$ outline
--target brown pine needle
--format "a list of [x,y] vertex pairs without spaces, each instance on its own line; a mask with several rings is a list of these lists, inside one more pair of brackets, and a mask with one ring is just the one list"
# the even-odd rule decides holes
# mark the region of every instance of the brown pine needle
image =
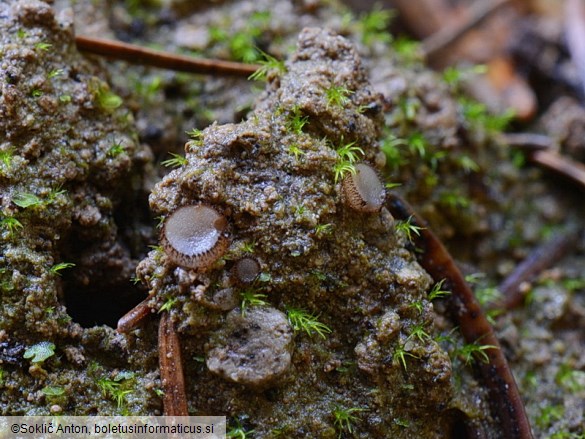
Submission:
[[469,18],[465,21],[451,26],[447,26],[438,31],[424,40],[422,45],[424,53],[427,58],[434,56],[441,51],[458,41],[469,32],[500,9],[501,7],[509,4],[511,0],[492,0],[488,2],[477,2],[472,5]]
[[139,64],[185,72],[203,74],[248,77],[261,67],[258,65],[212,59],[202,59],[155,50],[119,41],[95,38],[86,36],[75,36],[77,48],[81,51]]
[[583,189],[585,189],[585,165],[563,156],[555,152],[546,150],[538,150],[528,156],[528,160],[533,163],[537,164],[554,172],[578,184]]
[[175,329],[170,314],[167,312],[162,313],[159,325],[159,358],[161,386],[164,393],[163,399],[164,411],[164,416],[188,416],[188,408],[182,362],[181,349],[178,335]]
[[436,282],[444,278],[446,287],[453,292],[449,300],[455,312],[455,316],[461,332],[467,343],[474,343],[480,340],[483,345],[495,346],[485,351],[490,363],[478,362],[478,367],[487,386],[490,391],[492,411],[499,420],[502,430],[502,437],[514,439],[533,439],[528,418],[512,373],[494,332],[475,297],[453,259],[440,241],[408,204],[395,194],[388,193],[386,203],[386,207],[395,218],[402,220],[410,218],[413,224],[420,227],[420,235],[414,237],[414,243],[419,250],[418,257],[419,262]]
[[555,264],[574,248],[578,241],[579,231],[576,227],[555,236],[550,240],[533,250],[500,285],[498,289],[503,295],[501,302],[494,304],[493,309],[512,309],[521,305],[524,301],[526,293],[522,288],[522,284],[534,280],[541,273]]
[[530,153],[537,150],[545,150],[547,149],[552,150],[556,147],[555,142],[551,137],[543,134],[529,133],[501,133],[499,136],[499,140],[503,143],[511,147],[519,148],[523,150],[527,153]]

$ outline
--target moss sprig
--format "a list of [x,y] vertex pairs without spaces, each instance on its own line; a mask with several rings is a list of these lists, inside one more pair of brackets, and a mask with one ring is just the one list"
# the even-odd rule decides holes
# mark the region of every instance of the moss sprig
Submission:
[[262,58],[258,62],[261,66],[258,70],[248,77],[248,79],[258,81],[266,81],[269,73],[273,71],[279,76],[283,75],[286,71],[286,67],[284,61],[279,60],[272,56],[258,49]]
[[365,411],[365,409],[355,407],[349,408],[337,407],[333,410],[334,424],[339,433],[337,438],[341,438],[345,432],[352,434],[354,428],[354,424],[360,420],[355,414]]
[[336,183],[342,179],[348,173],[355,174],[355,163],[365,154],[362,148],[356,146],[354,141],[340,146],[336,150],[338,157],[338,159],[334,166],[335,181]]
[[295,332],[305,332],[310,337],[316,334],[323,339],[326,339],[326,335],[333,331],[327,326],[319,321],[317,316],[299,308],[287,307],[286,310],[289,322]]

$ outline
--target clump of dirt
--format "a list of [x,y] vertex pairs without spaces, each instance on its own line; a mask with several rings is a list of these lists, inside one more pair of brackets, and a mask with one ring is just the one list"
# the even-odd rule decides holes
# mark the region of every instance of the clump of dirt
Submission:
[[[204,412],[222,412],[231,417],[248,416],[250,425],[260,437],[282,431],[289,437],[335,437],[347,428],[338,418],[350,412],[363,437],[440,437],[453,426],[455,401],[449,356],[429,334],[436,334],[434,309],[427,296],[432,281],[405,247],[408,238],[395,228],[394,220],[385,209],[362,213],[343,204],[341,182],[357,161],[375,162],[380,153],[377,142],[383,120],[381,96],[372,92],[357,52],[347,40],[329,31],[306,29],[300,35],[296,52],[286,64],[286,73],[270,72],[268,87],[247,120],[238,124],[212,125],[186,145],[187,164],[169,173],[154,189],[149,201],[156,215],[167,216],[182,206],[204,204],[226,214],[231,242],[227,255],[205,272],[188,271],[173,264],[161,247],[151,252],[138,268],[139,277],[147,283],[155,307],[170,299],[174,301],[172,316],[187,345],[187,350],[198,357],[207,355],[208,370],[187,362],[190,404]],[[294,310],[303,310],[331,330],[330,334],[312,337],[296,326],[290,367],[282,357],[290,348],[276,334],[287,330],[255,325],[264,337],[273,337],[275,345],[258,342],[258,353],[249,353],[249,316],[259,312],[253,306],[272,306],[265,312],[286,313],[294,327]],[[235,287],[229,277],[234,261],[251,254],[262,266],[262,276],[250,287]],[[273,359],[264,366],[274,365],[257,379],[247,379],[250,362],[262,354]],[[229,313],[217,306],[214,298],[230,294],[238,297]],[[343,94],[343,103],[331,99],[332,91]],[[245,351],[250,360],[235,361]],[[396,420],[410,424],[406,430]]]
[[[63,17],[57,20],[49,4],[36,1],[2,3],[0,29],[2,72],[0,98],[0,210],[0,286],[2,297],[0,312],[0,340],[3,352],[0,362],[0,414],[42,414],[66,412],[78,414],[113,413],[117,411],[115,399],[98,385],[100,379],[112,379],[123,369],[133,369],[134,359],[127,356],[127,341],[106,326],[83,329],[101,322],[115,323],[116,302],[120,305],[119,316],[142,295],[128,283],[144,243],[129,221],[129,210],[143,208],[136,201],[151,153],[138,142],[131,115],[103,79],[105,74],[80,56],[75,48],[71,21]],[[132,403],[142,410],[158,405],[138,383],[153,382],[147,368],[140,368],[124,386],[133,388]],[[95,312],[101,305],[105,311],[103,317]],[[33,355],[36,351],[46,352],[40,357]],[[95,398],[102,390],[107,397]],[[40,349],[52,345],[52,351]]]
[[[123,339],[109,327],[147,291],[127,282],[149,244],[157,244],[153,221],[145,226],[147,185],[154,185],[150,153],[139,142],[147,143],[160,161],[170,150],[181,154],[188,130],[194,138],[187,146],[187,162],[157,185],[151,200],[157,215],[166,216],[180,206],[205,202],[229,220],[230,250],[204,274],[171,265],[159,247],[139,266],[138,274],[152,291],[152,309],[171,309],[183,343],[190,406],[200,412],[227,414],[231,422],[262,436],[337,437],[350,420],[355,437],[453,437],[463,432],[459,420],[466,418],[489,437],[498,437],[497,421],[490,418],[486,392],[473,376],[473,361],[483,361],[458,336],[441,300],[428,301],[429,279],[416,263],[407,236],[415,230],[393,220],[386,212],[360,213],[344,204],[340,181],[352,154],[380,172],[382,183],[401,183],[399,189],[438,232],[464,266],[482,304],[498,299],[495,287],[534,246],[567,223],[576,224],[580,199],[567,196],[567,188],[546,181],[538,170],[522,167],[519,155],[492,141],[505,122],[462,94],[460,82],[433,74],[420,63],[415,44],[392,38],[378,25],[386,10],[357,18],[333,1],[266,0],[222,2],[209,7],[182,1],[149,2],[55,1],[55,8],[63,11],[57,20],[47,3],[27,0],[3,4],[0,39],[2,44],[0,171],[0,290],[0,412],[8,414],[70,414],[161,413],[155,323],[146,324]],[[576,254],[540,280],[527,306],[498,318],[499,309],[490,311],[521,388],[536,435],[582,434],[583,366],[583,287],[581,238]],[[257,62],[263,59],[258,48],[281,59],[287,58],[302,27],[324,26],[349,39],[351,44],[329,32],[307,31],[285,74],[271,70],[263,97],[254,82],[230,78],[206,78],[80,57],[74,48],[69,7],[75,8],[76,32],[159,46],[171,51]],[[569,151],[581,155],[578,109],[558,121],[564,101],[545,115],[543,126]],[[255,342],[259,334],[269,360],[253,379],[241,361]],[[238,262],[248,260],[250,275],[238,274]],[[274,325],[261,326],[263,311],[274,317]],[[206,365],[221,360],[214,374]],[[166,165],[181,165],[182,156]]]

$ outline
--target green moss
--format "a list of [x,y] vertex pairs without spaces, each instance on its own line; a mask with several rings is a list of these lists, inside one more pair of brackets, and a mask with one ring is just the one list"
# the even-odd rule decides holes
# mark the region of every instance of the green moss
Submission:
[[159,308],[158,313],[165,312],[167,312],[174,308],[177,303],[179,302],[179,298],[174,296],[171,296],[166,299],[161,307]]
[[296,160],[299,160],[299,158],[306,154],[303,150],[301,150],[297,143],[293,143],[288,147],[288,151],[294,156]]
[[23,226],[21,222],[17,219],[13,217],[3,217],[0,221],[0,227],[4,228],[8,231],[9,237],[13,237],[17,231],[23,228]]
[[35,49],[42,51],[48,51],[52,48],[52,44],[45,42],[40,42],[36,44],[35,45]]
[[498,349],[498,347],[493,345],[482,345],[477,342],[469,343],[462,346],[457,349],[457,354],[462,357],[465,364],[468,365],[478,360],[486,364],[490,363],[489,362],[489,357],[486,352],[487,350],[494,349]]
[[388,43],[392,41],[392,38],[388,31],[390,23],[395,14],[392,10],[377,7],[370,12],[362,14],[358,21],[358,28],[361,33],[363,43],[369,45],[377,42]]
[[318,316],[315,315],[301,309],[287,307],[286,310],[289,321],[294,331],[299,332],[301,331],[306,333],[310,337],[314,334],[318,334],[321,338],[326,339],[326,334],[331,333],[331,329],[324,324],[318,321]]
[[431,301],[436,300],[434,299],[442,298],[446,297],[451,294],[451,291],[445,290],[442,289],[445,279],[442,279],[442,280],[436,283],[431,290],[428,295],[428,300]]
[[75,267],[75,263],[62,262],[57,264],[50,267],[49,271],[52,273],[60,276],[61,275],[61,271],[65,269]]
[[186,165],[189,161],[185,157],[178,154],[172,153],[168,153],[173,157],[170,159],[168,159],[161,162],[162,165],[166,167],[178,167]]
[[333,410],[334,424],[339,433],[337,437],[342,438],[345,432],[352,434],[354,430],[354,425],[361,420],[357,415],[357,414],[366,410],[354,407],[348,408],[337,407]]
[[301,110],[299,106],[294,106],[290,112],[287,119],[286,126],[287,130],[291,131],[298,135],[303,133],[303,128],[309,121],[308,116],[303,115]]
[[345,144],[343,144],[336,149],[338,159],[333,168],[335,177],[335,182],[342,180],[345,175],[349,173],[354,175],[355,171],[355,164],[364,154],[363,149],[355,145],[355,141]]
[[114,158],[125,152],[125,150],[124,146],[121,142],[117,141],[114,141],[110,147],[107,152],[107,156],[113,158]]
[[418,356],[406,350],[404,344],[397,343],[394,349],[392,356],[393,361],[395,364],[402,365],[405,371],[407,371],[407,361],[406,363],[407,358],[412,358],[416,359]]
[[253,287],[249,287],[240,292],[241,302],[240,306],[243,317],[249,307],[258,306],[267,306],[268,302],[265,300],[268,296],[265,294],[259,292]]
[[472,99],[465,97],[460,97],[458,101],[463,115],[469,126],[481,131],[486,131],[489,133],[495,133],[502,132],[509,124],[514,117],[514,112],[510,109],[500,114],[491,114],[485,105]]
[[344,108],[350,101],[349,96],[354,92],[343,86],[338,86],[332,85],[324,91],[325,93],[327,101],[327,107],[335,107]]
[[261,66],[257,71],[250,75],[248,79],[258,81],[265,81],[267,78],[270,72],[274,72],[275,74],[279,76],[286,73],[286,67],[283,61],[277,59],[269,55],[264,52],[260,51],[262,58],[258,61]]
[[401,233],[405,235],[409,242],[413,242],[413,235],[420,236],[420,232],[423,228],[419,226],[412,224],[413,219],[411,215],[407,220],[400,220],[395,222],[395,229],[397,233]]
[[557,373],[555,377],[555,381],[562,387],[569,392],[574,393],[580,393],[585,391],[585,372],[581,370],[573,369],[570,365],[566,364],[561,364]]
[[539,414],[536,419],[536,423],[539,428],[545,429],[552,425],[554,422],[562,419],[564,415],[564,407],[561,405],[547,405],[542,407]]
[[233,424],[236,424],[229,427],[226,432],[226,438],[231,439],[249,439],[253,437],[255,431],[251,429],[247,429],[242,425],[240,421],[236,419]]
[[15,154],[16,149],[14,146],[10,146],[4,150],[0,150],[0,161],[6,168],[10,167]]

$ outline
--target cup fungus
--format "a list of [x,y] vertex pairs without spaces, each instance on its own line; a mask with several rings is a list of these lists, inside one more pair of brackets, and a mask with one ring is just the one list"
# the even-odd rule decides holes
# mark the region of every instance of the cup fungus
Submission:
[[238,260],[233,267],[232,272],[235,282],[241,284],[249,284],[253,282],[257,277],[260,273],[260,263],[255,258],[251,257],[245,257]]
[[363,163],[355,165],[355,173],[348,174],[344,179],[342,183],[342,188],[345,202],[348,206],[357,211],[371,213],[378,212],[383,204],[385,197],[385,189],[376,172],[372,167]]
[[224,254],[230,244],[225,232],[227,225],[227,220],[213,208],[205,205],[192,205],[182,207],[173,212],[165,222],[161,238],[162,247],[171,261],[180,266],[193,269],[205,270]]

